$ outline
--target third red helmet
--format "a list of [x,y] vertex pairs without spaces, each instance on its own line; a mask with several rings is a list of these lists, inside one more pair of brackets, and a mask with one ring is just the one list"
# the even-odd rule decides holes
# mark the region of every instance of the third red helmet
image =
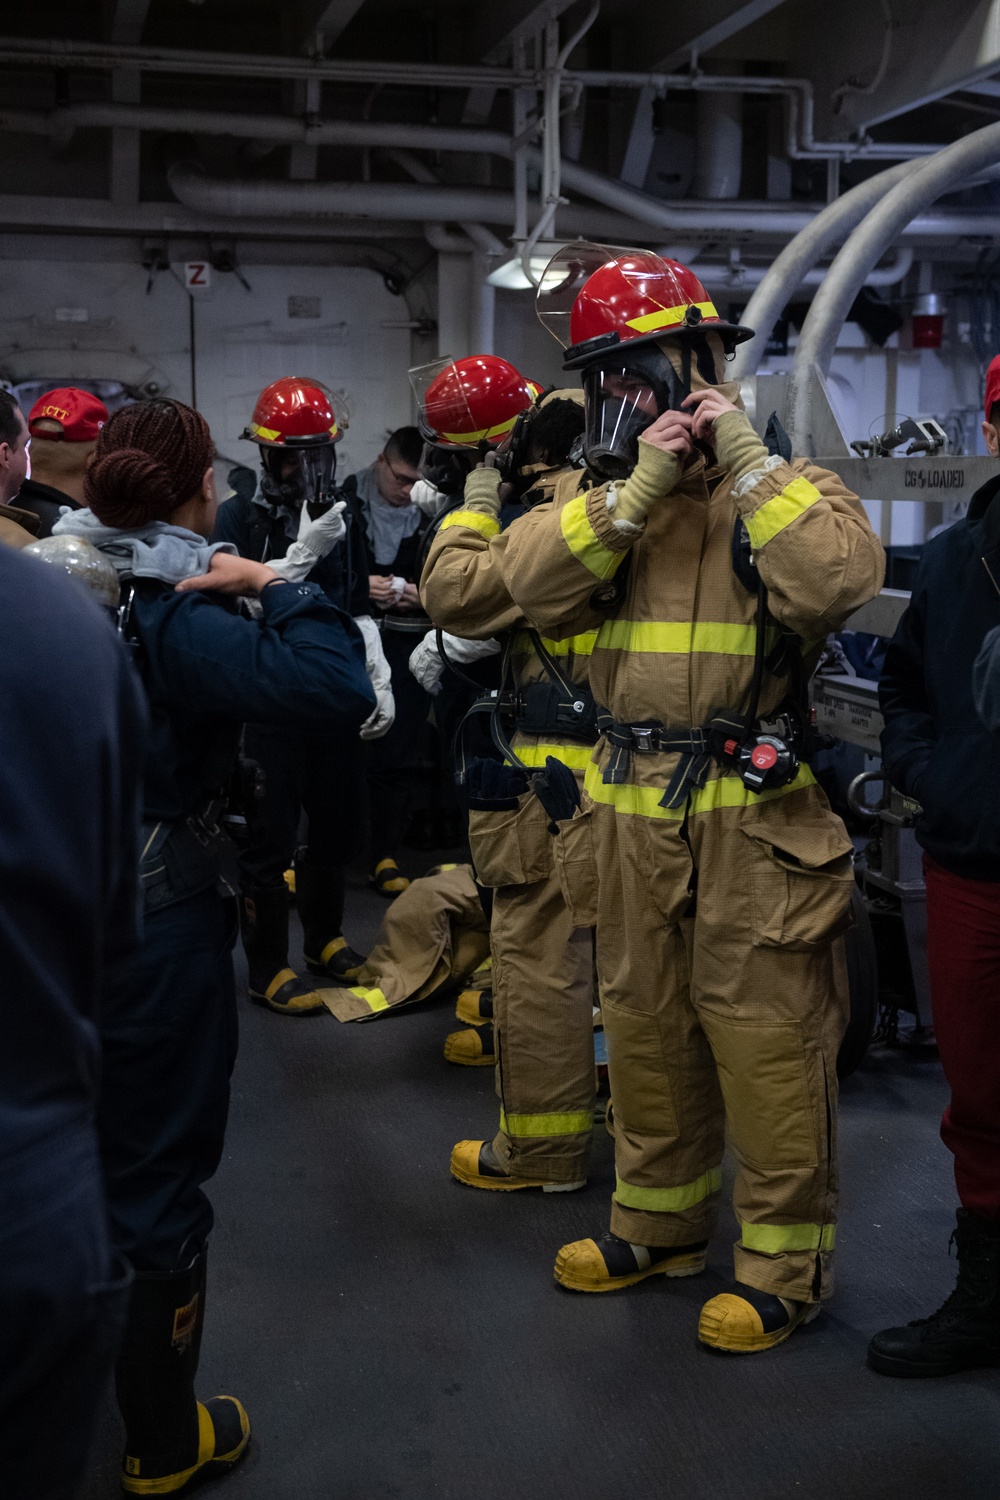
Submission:
[[261,445],[274,446],[297,446],[337,442],[342,435],[342,425],[338,418],[333,394],[318,381],[300,377],[284,377],[267,386],[257,400],[251,420],[243,436]]
[[472,449],[484,441],[494,447],[512,430],[519,414],[533,404],[541,388],[523,376],[508,361],[493,355],[477,355],[458,360],[445,360],[410,371],[411,379],[419,404],[419,426],[426,440],[439,447]]

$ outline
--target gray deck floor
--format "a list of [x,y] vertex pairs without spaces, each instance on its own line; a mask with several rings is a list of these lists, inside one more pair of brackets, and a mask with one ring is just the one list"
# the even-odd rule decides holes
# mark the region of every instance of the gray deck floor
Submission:
[[[890,1382],[864,1368],[866,1340],[878,1327],[930,1312],[952,1286],[955,1263],[945,1253],[955,1210],[950,1160],[936,1133],[945,1090],[937,1063],[885,1051],[874,1053],[842,1091],[843,1201],[838,1295],[827,1313],[773,1353],[747,1358],[715,1356],[695,1343],[698,1308],[730,1278],[733,1222],[726,1213],[704,1276],[670,1283],[659,1278],[613,1297],[575,1296],[554,1287],[550,1266],[561,1243],[604,1230],[613,1175],[612,1143],[600,1130],[591,1184],[577,1195],[490,1195],[462,1187],[448,1178],[448,1154],[455,1139],[491,1135],[497,1120],[490,1069],[455,1069],[442,1059],[443,1036],[456,1025],[452,1007],[441,1004],[361,1025],[280,1018],[245,1004],[226,1157],[211,1191],[216,1211],[201,1389],[239,1394],[250,1412],[255,1441],[249,1460],[217,1492],[236,1500],[863,1500],[1000,1500],[1000,1370],[929,1382]],[[115,1495],[115,1423],[108,1410],[86,1500]],[[360,888],[350,895],[347,933],[359,947],[373,940],[384,906]]]

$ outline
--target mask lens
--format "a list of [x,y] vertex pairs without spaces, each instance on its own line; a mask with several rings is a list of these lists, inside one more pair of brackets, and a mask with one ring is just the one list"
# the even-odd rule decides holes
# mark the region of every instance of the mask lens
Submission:
[[624,478],[630,473],[638,458],[638,437],[658,416],[660,403],[654,386],[638,372],[619,367],[610,369],[592,369],[584,373],[587,423],[585,437],[585,454],[589,466],[602,476],[611,479]]
[[330,499],[336,471],[336,449],[333,443],[324,443],[311,448],[260,446],[265,479],[262,488],[269,498],[292,504],[324,504]]

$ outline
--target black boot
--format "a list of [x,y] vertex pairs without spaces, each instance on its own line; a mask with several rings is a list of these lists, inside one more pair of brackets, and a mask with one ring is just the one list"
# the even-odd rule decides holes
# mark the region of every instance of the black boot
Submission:
[[980,1220],[965,1209],[959,1209],[953,1239],[959,1262],[958,1281],[955,1290],[935,1315],[903,1327],[884,1330],[871,1340],[867,1361],[872,1369],[888,1375],[916,1377],[946,1375],[966,1369],[1000,1364],[1000,1222]]
[[252,1000],[277,1012],[292,1015],[318,1014],[325,1009],[322,996],[313,985],[298,977],[288,965],[289,896],[286,885],[274,888],[258,888],[244,894],[240,902],[241,929],[249,970],[249,992]]
[[296,885],[297,901],[304,932],[304,957],[308,971],[349,985],[356,980],[364,963],[364,957],[351,948],[342,934],[345,881],[344,868],[340,866],[320,864],[301,858],[296,864]]
[[250,1441],[249,1421],[240,1401],[226,1395],[199,1404],[194,1393],[204,1315],[206,1256],[202,1252],[186,1269],[160,1276],[136,1276],[124,1337],[115,1372],[117,1400],[127,1429],[120,1485],[128,1495],[185,1494],[201,1483],[226,1475],[243,1458]]

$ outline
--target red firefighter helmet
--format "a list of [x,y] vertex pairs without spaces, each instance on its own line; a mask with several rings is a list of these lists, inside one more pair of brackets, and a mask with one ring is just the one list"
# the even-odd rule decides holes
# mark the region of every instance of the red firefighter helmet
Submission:
[[333,443],[341,440],[343,423],[339,420],[333,394],[318,381],[302,377],[284,377],[267,386],[258,397],[250,423],[243,433],[243,437],[264,446],[304,446]]
[[448,359],[411,370],[410,377],[419,405],[419,427],[426,440],[436,446],[454,449],[473,449],[483,442],[495,447],[512,430],[519,414],[531,406],[541,391],[541,387],[524,377],[507,360],[491,355],[475,355],[458,360]]
[[607,247],[578,242],[561,249],[547,266],[538,289],[537,306],[539,318],[567,347],[564,368],[577,368],[618,345],[647,343],[666,337],[712,331],[720,334],[728,349],[753,336],[753,331],[722,318],[697,275],[679,262],[645,250],[616,251]]

